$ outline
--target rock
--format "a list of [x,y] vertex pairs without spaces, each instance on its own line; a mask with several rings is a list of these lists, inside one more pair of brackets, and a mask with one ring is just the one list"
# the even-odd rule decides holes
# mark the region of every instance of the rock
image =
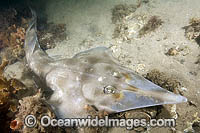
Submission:
[[4,74],[6,77],[7,78],[14,78],[19,80],[23,77],[22,76],[24,69],[24,64],[20,62],[17,62],[13,64],[6,67]]

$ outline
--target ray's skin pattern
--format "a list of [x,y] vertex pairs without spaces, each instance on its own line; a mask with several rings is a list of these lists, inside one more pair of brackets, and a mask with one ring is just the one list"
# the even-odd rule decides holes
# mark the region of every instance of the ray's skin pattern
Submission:
[[110,113],[124,111],[132,109],[145,107],[166,104],[171,104],[183,102],[187,100],[186,98],[179,95],[174,94],[158,86],[138,75],[126,68],[122,66],[115,60],[111,54],[112,52],[107,48],[103,47],[99,47],[82,52],[78,53],[72,58],[68,58],[60,60],[56,60],[50,57],[42,50],[41,50],[37,39],[36,30],[36,13],[32,10],[33,17],[30,23],[29,27],[26,32],[25,45],[26,56],[27,62],[30,68],[40,77],[46,81],[46,85],[53,90],[53,93],[48,101],[47,101],[51,106],[57,115],[57,117],[66,118],[66,117],[71,118],[84,117],[88,116],[86,106],[90,105],[94,107],[100,111],[104,110]]

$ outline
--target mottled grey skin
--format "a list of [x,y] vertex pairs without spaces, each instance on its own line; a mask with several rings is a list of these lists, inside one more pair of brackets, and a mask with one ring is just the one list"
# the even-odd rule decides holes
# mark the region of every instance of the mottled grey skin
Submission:
[[171,104],[188,101],[186,98],[172,93],[158,86],[138,75],[132,72],[126,68],[119,65],[119,63],[113,58],[109,49],[104,47],[100,47],[86,51],[80,53],[69,59],[55,60],[47,55],[43,50],[41,50],[37,39],[36,30],[36,15],[34,11],[32,11],[33,15],[29,28],[27,29],[25,43],[26,58],[29,66],[33,71],[33,72],[46,81],[46,85],[52,89],[53,93],[50,98],[47,102],[51,105],[53,109],[56,113],[58,117],[65,118],[70,118],[85,117],[88,115],[86,109],[85,110],[86,105],[91,105],[95,106],[99,111],[104,110],[108,112],[119,112],[128,110],[132,109],[165,104]]

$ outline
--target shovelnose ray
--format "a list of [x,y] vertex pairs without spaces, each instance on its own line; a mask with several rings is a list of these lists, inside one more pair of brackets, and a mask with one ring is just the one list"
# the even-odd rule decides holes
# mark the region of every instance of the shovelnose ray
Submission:
[[133,109],[146,107],[167,104],[174,104],[188,101],[185,97],[175,94],[164,89],[142,77],[136,74],[130,70],[122,66],[115,60],[111,54],[112,52],[107,48],[103,47],[99,47],[82,52],[76,54],[73,58],[69,58],[57,60],[49,56],[41,49],[37,39],[36,30],[36,13],[32,11],[33,16],[29,26],[26,32],[25,45],[25,49],[27,62],[32,71],[40,77],[46,81],[46,85],[53,90],[53,93],[47,101],[55,112],[57,117],[64,118],[80,118],[87,117],[86,105],[91,105],[100,111],[106,111],[110,113],[120,112]]

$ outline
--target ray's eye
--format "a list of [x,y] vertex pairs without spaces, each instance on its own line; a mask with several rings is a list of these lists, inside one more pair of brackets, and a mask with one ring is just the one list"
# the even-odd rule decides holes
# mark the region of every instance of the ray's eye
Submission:
[[104,93],[107,94],[114,94],[116,92],[116,88],[114,86],[108,85],[109,86],[105,86],[103,90]]

